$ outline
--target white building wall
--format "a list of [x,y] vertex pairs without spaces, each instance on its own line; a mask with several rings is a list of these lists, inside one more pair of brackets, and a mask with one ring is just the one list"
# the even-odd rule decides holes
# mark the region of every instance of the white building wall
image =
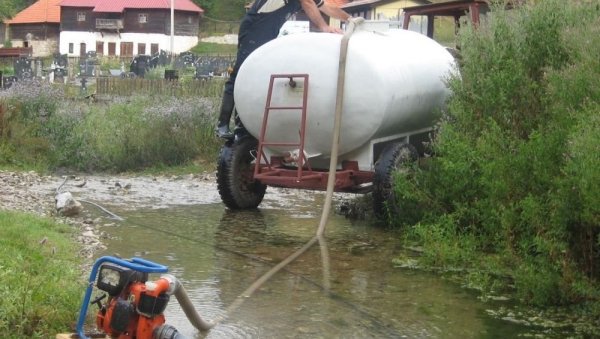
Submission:
[[[121,42],[133,42],[133,55],[138,55],[138,44],[142,43],[146,44],[146,54],[150,54],[150,46],[154,43],[159,45],[159,50],[170,51],[171,39],[170,35],[160,34],[130,33],[111,33],[89,32],[62,31],[60,34],[60,44],[59,49],[61,54],[66,54],[69,56],[79,56],[81,43],[85,43],[86,47],[86,51],[95,51],[97,42],[102,40],[104,51],[101,52],[108,56],[108,43],[112,42],[116,44],[115,55],[121,55],[120,46]],[[197,45],[199,40],[197,36],[174,36],[174,53],[178,54],[186,51]],[[69,44],[73,44],[72,54],[69,50]]]

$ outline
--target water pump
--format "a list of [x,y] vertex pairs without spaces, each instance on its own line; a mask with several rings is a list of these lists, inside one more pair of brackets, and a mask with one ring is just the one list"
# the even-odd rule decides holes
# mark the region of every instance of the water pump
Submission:
[[[171,297],[181,285],[172,275],[163,275],[155,281],[148,281],[149,273],[167,273],[168,267],[140,258],[134,258],[127,260],[106,256],[97,260],[93,267],[77,325],[77,333],[80,338],[87,338],[83,330],[88,304],[96,304],[99,308],[96,318],[97,328],[112,338],[127,339],[180,339],[184,337],[173,327],[165,324],[165,317],[163,313]],[[97,289],[101,292],[94,300],[90,301],[94,282]]]

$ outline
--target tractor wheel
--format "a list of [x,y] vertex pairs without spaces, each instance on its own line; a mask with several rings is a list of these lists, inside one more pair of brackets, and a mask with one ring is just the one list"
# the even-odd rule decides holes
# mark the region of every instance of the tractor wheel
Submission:
[[222,148],[219,156],[217,170],[217,179],[218,191],[224,204],[231,209],[249,209],[256,208],[262,201],[266,190],[266,186],[253,179],[254,166],[257,147],[257,140],[252,137],[245,137],[233,142],[228,142]]
[[377,217],[382,218],[389,214],[395,214],[399,213],[394,196],[393,185],[393,173],[396,171],[407,171],[407,165],[415,162],[418,158],[418,153],[413,145],[405,143],[392,143],[383,150],[374,166],[373,187],[373,205],[374,211]]

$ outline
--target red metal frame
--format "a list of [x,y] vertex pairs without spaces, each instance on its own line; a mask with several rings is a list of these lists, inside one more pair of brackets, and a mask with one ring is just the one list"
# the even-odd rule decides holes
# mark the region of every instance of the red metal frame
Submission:
[[[266,185],[284,187],[317,190],[326,190],[328,178],[328,170],[313,170],[304,152],[306,128],[309,74],[275,74],[271,75],[261,129],[258,142],[257,156],[254,171],[254,179]],[[270,110],[301,110],[301,118],[298,143],[270,141],[265,140]],[[357,161],[343,161],[341,170],[336,171],[335,191],[342,192],[360,192],[365,190],[364,184],[372,183],[373,172],[367,171],[359,171]],[[300,106],[272,106],[272,95],[275,79],[288,78],[291,87],[296,87],[296,78],[300,78],[304,81],[302,102]],[[286,146],[299,148],[299,156],[296,169],[286,166],[283,156],[273,156],[268,160],[264,150],[264,146]]]
[[427,36],[433,39],[433,19],[437,16],[445,16],[454,17],[455,22],[458,22],[460,17],[469,13],[472,21],[476,27],[479,25],[479,16],[481,6],[489,6],[488,1],[486,0],[458,0],[446,2],[430,4],[403,8],[404,14],[403,28],[408,29],[411,16],[420,15],[428,16],[428,21]]

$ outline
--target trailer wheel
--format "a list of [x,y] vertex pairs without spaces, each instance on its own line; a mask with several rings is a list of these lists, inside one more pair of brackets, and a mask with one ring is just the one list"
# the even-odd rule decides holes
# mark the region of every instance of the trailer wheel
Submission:
[[393,189],[393,172],[398,171],[407,170],[407,165],[414,162],[418,159],[418,153],[413,145],[405,143],[392,143],[383,150],[374,166],[373,187],[373,205],[374,211],[377,217],[381,218],[389,214],[395,214],[399,212],[396,206]]
[[227,142],[221,149],[218,161],[217,172],[217,181],[218,191],[224,204],[231,209],[247,209],[256,208],[262,201],[266,190],[266,186],[253,179],[254,164],[257,147],[257,140],[252,137],[244,137],[236,142]]

